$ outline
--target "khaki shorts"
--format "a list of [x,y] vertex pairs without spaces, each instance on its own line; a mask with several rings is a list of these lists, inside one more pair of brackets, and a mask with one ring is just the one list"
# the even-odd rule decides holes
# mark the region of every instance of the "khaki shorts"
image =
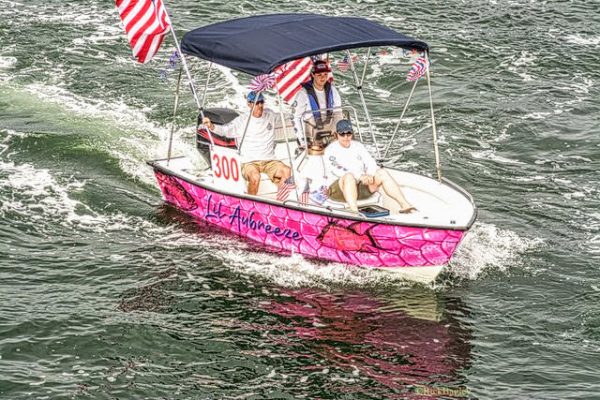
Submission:
[[[344,195],[342,190],[339,184],[339,179],[329,186],[329,197],[336,201],[345,201]],[[364,199],[370,197],[373,193],[369,190],[368,186],[358,181],[357,186],[358,200]]]
[[278,160],[263,160],[259,161],[254,161],[242,164],[242,174],[245,179],[248,180],[248,177],[253,168],[257,169],[259,173],[263,173],[267,174],[269,178],[272,182],[277,184],[280,181],[280,177],[275,176],[281,167],[287,167],[284,163]]

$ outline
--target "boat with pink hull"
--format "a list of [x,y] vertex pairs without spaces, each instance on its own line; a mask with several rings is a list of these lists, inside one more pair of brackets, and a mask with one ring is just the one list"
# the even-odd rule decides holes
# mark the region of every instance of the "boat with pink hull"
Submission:
[[[239,114],[233,110],[205,107],[205,94],[201,102],[192,86],[192,91],[200,112],[196,146],[209,168],[191,157],[171,156],[171,150],[165,159],[150,161],[165,201],[197,219],[210,223],[267,246],[289,253],[297,253],[307,257],[364,267],[397,272],[412,280],[431,282],[450,261],[461,241],[475,220],[477,212],[472,198],[464,189],[442,177],[429,75],[429,49],[426,43],[406,36],[374,22],[359,18],[321,16],[313,14],[276,14],[237,19],[199,28],[184,35],[180,49],[180,54],[192,56],[254,76],[261,76],[260,82],[272,80],[271,85],[257,88],[279,106],[279,122],[275,128],[276,136],[275,154],[290,167],[296,184],[283,202],[276,186],[265,176],[260,182],[258,195],[248,195],[241,173],[239,151],[245,136],[238,143],[222,137],[200,124],[206,115],[217,125],[226,124]],[[418,209],[413,213],[399,213],[400,205],[382,190],[359,202],[359,213],[351,212],[345,202],[337,202],[327,197],[318,178],[325,176],[323,149],[328,143],[320,138],[330,134],[333,128],[317,124],[308,116],[302,119],[302,130],[310,146],[299,148],[292,115],[280,83],[285,80],[284,74],[298,61],[317,56],[331,62],[339,51],[354,77],[362,108],[360,113],[350,106],[319,110],[351,120],[355,127],[355,136],[374,152],[379,163],[399,184],[407,200]],[[386,146],[380,145],[362,92],[369,59],[375,48],[399,48],[413,66],[412,88],[393,133],[383,135],[390,140]],[[434,176],[403,171],[385,164],[386,158],[419,81],[426,81],[431,108],[431,121],[436,169]],[[358,59],[349,49],[366,49],[362,73],[355,64]],[[209,68],[204,93],[212,75]],[[184,62],[190,83],[191,76]]]

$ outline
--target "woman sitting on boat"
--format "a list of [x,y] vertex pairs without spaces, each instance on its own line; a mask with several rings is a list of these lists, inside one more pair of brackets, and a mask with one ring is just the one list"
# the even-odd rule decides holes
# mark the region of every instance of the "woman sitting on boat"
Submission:
[[[241,144],[240,154],[242,165],[242,174],[248,183],[248,194],[254,195],[258,193],[261,173],[265,173],[273,183],[279,186],[291,176],[291,168],[275,158],[275,133],[274,129],[278,118],[275,112],[264,106],[265,99],[262,94],[251,91],[247,96],[248,113],[240,115],[228,124],[215,126],[206,116],[203,120],[203,124],[217,133],[227,137],[236,138]],[[244,130],[247,132],[244,137]],[[249,114],[250,120],[248,123]]]
[[329,195],[331,199],[338,201],[345,201],[351,211],[358,212],[357,199],[368,198],[382,186],[387,195],[397,201],[400,206],[399,213],[409,213],[417,210],[405,198],[398,184],[386,170],[379,168],[373,158],[366,149],[363,144],[352,140],[353,134],[352,124],[349,120],[343,119],[336,124],[336,141],[332,143],[326,148],[324,153],[328,177],[330,182],[333,180],[329,187]]

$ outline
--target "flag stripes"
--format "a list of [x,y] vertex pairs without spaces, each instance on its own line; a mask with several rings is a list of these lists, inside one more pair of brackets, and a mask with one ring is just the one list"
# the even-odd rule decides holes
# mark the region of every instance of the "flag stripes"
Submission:
[[418,57],[415,61],[410,70],[407,76],[407,81],[415,81],[422,77],[425,74],[428,67],[428,61],[422,57]]
[[170,21],[162,0],[116,0],[116,5],[127,35],[134,57],[139,63],[146,63],[155,55],[163,41],[164,37],[168,32],[170,28]]
[[296,188],[295,182],[293,176],[291,176],[282,183],[278,189],[277,196],[276,194],[276,199],[279,201],[285,201],[289,196],[290,192]]
[[338,61],[337,63],[337,67],[341,72],[345,72],[349,70],[350,66],[350,58],[348,54],[346,54],[343,59]]
[[306,205],[309,203],[310,189],[310,181],[307,179],[303,190],[300,196],[300,198],[299,200],[301,204]]
[[286,102],[290,102],[301,88],[301,84],[309,80],[313,61],[309,56],[301,59],[295,60],[278,67],[274,71],[276,78],[275,88]]

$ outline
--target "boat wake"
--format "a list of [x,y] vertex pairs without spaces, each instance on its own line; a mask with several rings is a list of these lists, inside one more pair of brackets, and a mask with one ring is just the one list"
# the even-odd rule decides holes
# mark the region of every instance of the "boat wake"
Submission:
[[491,224],[476,222],[471,229],[459,247],[449,267],[449,272],[453,275],[463,279],[474,280],[478,278],[488,271],[496,271],[507,272],[512,268],[526,268],[525,257],[526,252],[544,245],[542,239],[536,238],[524,238],[509,230],[500,229]]

